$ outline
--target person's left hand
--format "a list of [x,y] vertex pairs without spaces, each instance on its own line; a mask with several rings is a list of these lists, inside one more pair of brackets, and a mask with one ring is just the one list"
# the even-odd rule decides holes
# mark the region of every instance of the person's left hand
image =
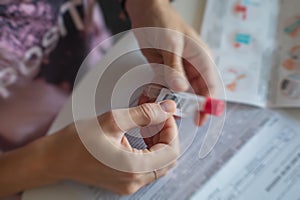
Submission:
[[[164,64],[170,67],[167,74],[165,70],[154,69],[155,74],[161,78],[163,78],[170,88],[175,91],[185,91],[189,90],[203,96],[214,96],[217,90],[217,75],[214,68],[214,63],[211,57],[209,49],[201,40],[199,36],[189,25],[185,23],[181,17],[173,8],[168,0],[148,0],[144,1],[138,0],[127,0],[126,9],[132,22],[132,28],[153,27],[166,28],[166,32],[157,36],[154,36],[146,30],[144,35],[139,33],[135,34],[142,52],[149,62],[152,63]],[[195,123],[200,126],[204,124],[206,116],[205,114],[197,112],[195,115]],[[147,102],[146,98],[142,97],[142,103]],[[181,34],[170,34],[175,31],[179,32]],[[157,46],[162,47],[164,48],[157,48]],[[163,49],[168,49],[168,51],[162,50]],[[146,46],[148,48],[142,48]]]

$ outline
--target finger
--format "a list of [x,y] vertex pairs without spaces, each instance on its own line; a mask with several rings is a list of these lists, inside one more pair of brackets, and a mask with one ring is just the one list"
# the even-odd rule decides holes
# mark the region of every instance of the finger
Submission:
[[164,74],[166,81],[171,89],[175,91],[186,91],[189,87],[189,86],[185,72],[182,61],[182,58],[179,56],[173,53],[167,52],[163,52],[163,58],[164,64],[172,68],[170,70],[166,69],[165,68]]
[[[174,163],[178,158],[180,154],[178,134],[178,131],[176,123],[174,118],[170,117],[164,124],[164,126],[160,132],[153,137],[152,138],[153,146],[149,148],[149,150],[152,154],[156,155],[154,159],[150,165],[152,165],[154,169],[158,169],[163,168],[170,165],[170,163]],[[158,168],[157,166],[159,165],[155,165],[156,167],[152,164],[157,162],[161,163]]]
[[147,95],[141,94],[140,98],[139,96],[138,105],[139,105],[147,103],[149,103],[150,100],[149,97],[145,96]]
[[140,129],[140,133],[144,140],[146,145],[147,145],[147,148],[151,148],[154,144],[156,140],[157,142],[156,138],[164,127],[165,122],[155,125],[152,125],[143,127]]
[[126,136],[124,135],[121,140],[120,145],[121,143],[121,147],[124,147],[126,150],[131,149],[132,151],[132,147],[128,140]]
[[[184,61],[186,73],[191,85],[193,89],[198,95],[207,96],[216,96],[222,84],[218,78],[218,73],[210,51],[203,41],[201,41],[197,35],[191,32],[191,38],[186,41],[185,49],[183,54],[185,59]],[[194,120],[196,125],[200,126],[204,125],[208,115],[198,112],[195,113]]]
[[[125,109],[114,110],[108,114],[104,115],[102,122],[103,126],[107,128],[110,133],[117,133],[121,132],[124,133],[129,130],[136,127],[142,127],[148,125],[157,124],[161,123],[165,121],[172,116],[176,109],[176,105],[174,101],[169,100],[158,103],[149,103],[143,104],[133,108]],[[110,126],[106,125],[109,124]]]
[[214,94],[214,87],[209,88],[206,81],[207,78],[204,78],[198,69],[191,64],[191,63],[186,60],[184,60],[184,64],[187,76],[192,88],[196,94],[204,96],[209,96]]
[[157,49],[151,48],[153,49],[149,48],[146,48],[148,49],[141,49],[142,53],[148,61],[150,63],[163,63],[163,61],[162,57],[159,53]]
[[166,122],[161,132],[155,136],[157,141],[153,141],[154,145],[149,149],[152,152],[160,152],[160,150],[164,149],[168,149],[168,155],[167,153],[168,159],[168,163],[167,167],[170,163],[174,163],[178,157],[180,153],[178,137],[178,131],[174,117],[170,117]]
[[185,48],[183,53],[184,57],[190,64],[194,69],[190,68],[187,72],[188,76],[190,76],[194,78],[193,76],[202,77],[203,81],[207,87],[209,91],[209,94],[213,96],[216,95],[220,88],[222,84],[218,78],[218,73],[209,48],[200,40],[198,36],[196,38],[195,34],[191,34],[192,37],[186,40],[186,43]]
[[[191,86],[192,86],[193,90],[192,92],[194,92],[198,95],[205,96],[211,96],[210,92],[215,93],[211,91],[210,91],[206,84],[205,80],[203,79],[201,75],[189,62],[185,61],[185,65],[187,73],[188,78],[189,78]],[[205,124],[206,118],[207,120],[208,115],[204,113],[196,111],[195,113],[194,120],[194,121],[197,126],[201,126]]]
[[172,117],[165,122],[165,123],[163,128],[153,142],[154,144],[150,149],[150,151],[156,151],[160,149],[165,147],[167,145],[172,147],[173,148],[174,148],[175,153],[178,153],[179,151],[177,144],[178,146],[178,131],[175,119]]
[[[178,132],[176,123],[173,116],[165,121],[167,122],[161,124],[148,126],[141,128],[141,134],[143,137],[145,141],[147,141],[146,145],[147,144],[150,151],[154,151],[166,145],[170,145],[170,147],[172,142],[176,137]],[[154,147],[153,148],[154,145],[158,145]]]
[[197,126],[203,126],[205,123],[207,119],[208,115],[202,112],[200,112],[196,111],[194,118],[194,121]]
[[[134,122],[136,123],[135,126],[143,126],[159,124],[167,120],[174,113],[176,109],[176,105],[174,101],[168,100],[157,103],[149,103],[143,104],[137,107],[129,109],[129,112]],[[128,129],[135,128],[130,126],[131,125],[129,123]]]
[[[152,145],[152,140],[151,136],[148,136],[148,134],[145,134],[144,128],[141,128],[140,133],[144,141],[147,146],[147,147],[151,147],[153,144]],[[147,95],[142,94],[139,99],[138,105],[140,105],[146,103],[150,103],[150,101],[149,97],[145,96]]]
[[[159,95],[162,88],[164,88],[164,86],[160,84],[157,84],[156,80],[158,79],[154,79],[157,77],[156,74],[151,84],[149,84],[145,87],[143,91],[142,96],[144,96],[148,97],[149,102],[144,102],[147,103],[151,103],[151,101],[154,102]],[[162,78],[161,80],[163,80]]]
[[145,137],[143,136],[144,141],[147,146],[147,148],[151,148],[153,146],[153,142],[152,137]]
[[143,185],[146,185],[166,175],[170,169],[174,167],[176,165],[176,161],[175,161],[166,167],[161,169],[155,170],[154,170],[151,172],[146,173],[145,176],[144,175],[142,182],[143,180]]
[[204,80],[203,81],[202,77],[197,77],[197,78],[190,80],[190,83],[193,90],[190,92],[195,93],[198,95],[204,96],[207,97],[211,96],[209,89],[206,84]]

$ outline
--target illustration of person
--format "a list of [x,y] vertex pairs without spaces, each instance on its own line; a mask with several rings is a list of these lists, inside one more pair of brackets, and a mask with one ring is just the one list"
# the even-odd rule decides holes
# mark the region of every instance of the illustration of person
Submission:
[[293,20],[292,24],[291,22],[286,28],[285,26],[284,32],[290,36],[290,37],[295,38],[299,36],[300,34],[300,16],[296,16]]
[[240,17],[240,15],[243,21],[247,20],[248,14],[248,10],[249,12],[248,6],[253,6],[258,7],[260,5],[260,1],[254,0],[237,0],[236,3],[234,3],[233,7],[232,12],[234,15]]
[[246,20],[247,18],[247,6],[243,5],[240,1],[237,1],[234,5],[233,10],[234,11],[232,11],[234,15],[240,16],[241,15],[243,20]]
[[300,98],[300,44],[299,46],[295,46],[291,48],[289,54],[289,58],[285,60],[282,64],[285,69],[289,71],[294,72],[285,78],[284,78],[281,84],[281,89],[283,94],[288,97],[294,99],[296,99]]
[[240,74],[237,70],[233,69],[229,69],[226,74],[226,75],[223,79],[225,84],[228,91],[235,92],[237,88],[238,84],[239,81],[247,77],[246,76],[245,74]]
[[291,48],[289,52],[289,58],[285,60],[282,64],[285,69],[289,71],[293,71],[297,73],[298,74],[300,74],[300,45],[299,45]]

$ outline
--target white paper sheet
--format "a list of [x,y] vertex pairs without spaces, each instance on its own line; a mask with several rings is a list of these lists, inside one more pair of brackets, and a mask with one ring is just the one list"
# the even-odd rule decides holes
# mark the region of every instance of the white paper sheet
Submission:
[[202,190],[195,194],[192,199],[213,200],[221,199],[240,200],[267,199],[265,200],[299,200],[300,196],[299,192],[300,188],[300,123],[291,120],[287,121],[285,118],[279,117],[268,121],[263,129],[246,144],[244,148],[240,151],[204,186]]
[[300,1],[296,0],[286,0],[282,1],[276,0],[226,0],[222,1],[216,0],[211,0],[207,2],[204,20],[201,30],[201,38],[211,47],[216,58],[216,64],[220,68],[224,81],[226,89],[226,93],[229,101],[243,103],[260,106],[281,107],[300,107],[300,13],[299,9],[300,5]]

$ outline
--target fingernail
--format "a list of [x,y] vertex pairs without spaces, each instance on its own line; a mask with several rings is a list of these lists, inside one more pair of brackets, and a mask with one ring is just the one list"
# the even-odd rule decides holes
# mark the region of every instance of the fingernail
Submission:
[[182,78],[177,78],[173,80],[172,80],[171,84],[171,88],[175,90],[183,91],[187,90],[189,86],[188,85],[186,80]]
[[163,111],[164,110],[166,112],[170,113],[174,112],[175,108],[173,107],[175,107],[174,104],[176,103],[173,103],[169,100],[165,100],[167,101],[163,101],[159,103]]

